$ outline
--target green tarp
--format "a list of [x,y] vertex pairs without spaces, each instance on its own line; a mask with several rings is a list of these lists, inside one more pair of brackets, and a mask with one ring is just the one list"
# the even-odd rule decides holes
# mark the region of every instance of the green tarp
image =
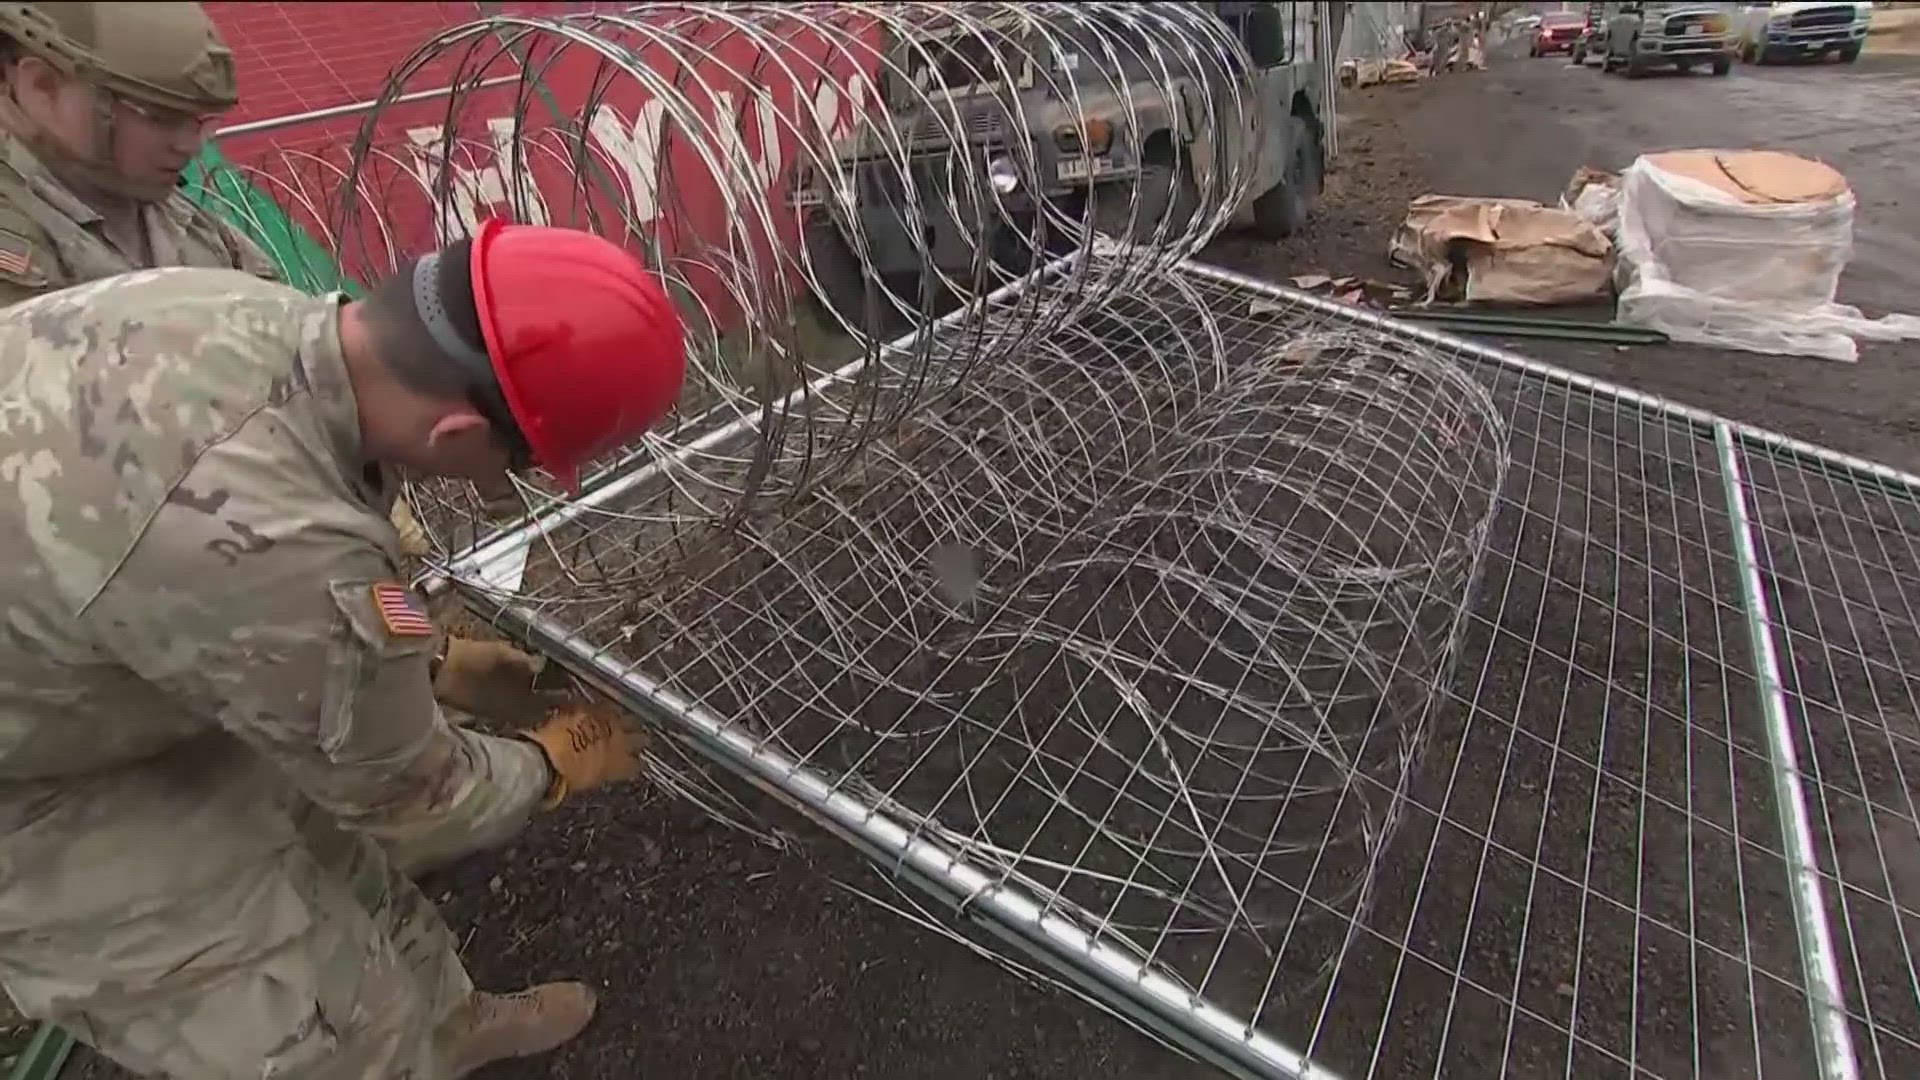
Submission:
[[247,176],[221,153],[211,142],[189,169],[184,186],[189,197],[246,233],[266,250],[289,285],[314,294],[342,289],[356,296],[364,290],[361,283],[348,279],[332,255],[268,195],[248,180]]

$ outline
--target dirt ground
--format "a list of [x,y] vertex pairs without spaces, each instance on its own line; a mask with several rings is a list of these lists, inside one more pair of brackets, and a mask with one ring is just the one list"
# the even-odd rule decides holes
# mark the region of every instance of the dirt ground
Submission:
[[[1022,984],[983,960],[827,883],[824,873],[870,882],[851,854],[774,810],[771,815],[803,837],[803,856],[752,843],[676,800],[624,792],[583,800],[538,823],[511,847],[440,874],[427,885],[460,935],[477,982],[501,989],[550,978],[585,977],[603,988],[603,1013],[588,1034],[550,1058],[493,1068],[486,1077],[888,1078],[1195,1077],[1205,1072],[1064,994]],[[1386,88],[1353,95],[1343,106],[1341,163],[1310,235],[1280,246],[1227,237],[1209,255],[1226,265],[1276,277],[1319,271],[1386,276],[1385,241],[1410,197],[1424,191],[1554,198],[1577,165],[1624,166],[1637,151],[1696,145],[1766,145],[1824,157],[1846,172],[1860,197],[1857,251],[1841,297],[1872,311],[1920,311],[1920,203],[1909,149],[1920,135],[1920,58],[1867,57],[1854,67],[1739,69],[1729,78],[1623,80],[1553,61],[1495,57],[1495,68],[1413,89]],[[1508,342],[1528,354],[1907,468],[1920,467],[1912,406],[1920,347],[1869,346],[1856,366],[1705,351]],[[1609,1020],[1529,1053],[1527,1024],[1469,1054],[1448,1056],[1421,1030],[1417,973],[1372,1069],[1379,1075],[1490,1075],[1501,1060],[1517,1075],[1628,1076],[1619,1059],[1594,1050],[1633,1042],[1633,1021]],[[1767,1041],[1768,1076],[1807,1076],[1798,1046],[1779,1047],[1742,1017],[1748,1007],[1701,992],[1692,1017],[1669,1017],[1636,1033],[1650,1045],[1695,1024],[1695,1047],[1731,1040],[1730,1062],[1763,1055],[1742,1045]],[[1516,971],[1478,970],[1463,925],[1405,932],[1460,953],[1459,969],[1480,985],[1505,985],[1544,1016],[1576,994],[1603,1001],[1635,974],[1590,960],[1580,981],[1521,986]],[[1433,895],[1499,894],[1462,866],[1476,849],[1431,821],[1411,826],[1436,862]],[[1474,757],[1461,734],[1432,753],[1471,762],[1446,782],[1488,806],[1485,828],[1496,834],[1512,824],[1493,817],[1500,747]],[[1457,1042],[1510,1017],[1462,990],[1458,973],[1432,970],[1433,1010],[1447,1009]],[[1738,1063],[1724,1072],[1642,1050],[1637,1064],[1655,1075],[1749,1075]],[[1330,1033],[1325,1050],[1349,1073],[1367,1073],[1371,1048]],[[1781,896],[1754,909],[1784,954],[1791,951]],[[1412,917],[1417,881],[1384,898],[1381,918]],[[1482,688],[1517,701],[1526,676],[1507,674]],[[1598,809],[1623,795],[1594,780],[1578,795]],[[1653,762],[1673,747],[1647,735],[1627,749]],[[1578,963],[1581,937],[1538,945]],[[1492,861],[1475,874],[1495,878],[1524,870]],[[1790,968],[1790,956],[1754,956],[1758,966]],[[1330,1019],[1374,1030],[1379,1015]],[[1760,777],[1740,777],[1743,792],[1763,789]],[[1613,848],[1588,837],[1602,864]],[[1684,781],[1662,797],[1687,802]],[[1681,969],[1670,978],[1714,980]],[[107,1075],[86,1062],[77,1075]]]

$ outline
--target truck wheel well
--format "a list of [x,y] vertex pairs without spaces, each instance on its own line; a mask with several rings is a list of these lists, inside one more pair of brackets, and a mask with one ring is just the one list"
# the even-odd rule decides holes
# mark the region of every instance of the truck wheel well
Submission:
[[1175,157],[1174,135],[1171,129],[1163,128],[1150,133],[1142,144],[1141,151],[1142,160],[1152,161],[1162,159],[1170,161]]
[[1316,112],[1310,100],[1304,91],[1296,91],[1290,104],[1290,114],[1304,118],[1315,127],[1320,127]]

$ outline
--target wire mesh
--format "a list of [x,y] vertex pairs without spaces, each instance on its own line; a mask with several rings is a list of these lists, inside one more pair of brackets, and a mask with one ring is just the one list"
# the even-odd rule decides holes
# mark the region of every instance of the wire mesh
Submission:
[[1915,580],[1915,538],[1920,535],[1920,510],[1905,487],[1856,477],[1829,463],[1755,452],[1748,466],[1748,498],[1763,582],[1778,619],[1784,695],[1796,718],[1798,760],[1806,781],[1816,864],[1825,885],[1826,909],[1853,1042],[1864,1075],[1904,1076],[1920,1068],[1920,841],[1916,794],[1920,789],[1920,716],[1915,697],[1920,668],[1920,583]]
[[1356,1048],[1330,1022],[1318,1033],[1354,1075],[1662,1076],[1819,1076],[1779,814],[1735,542],[1720,457],[1711,435],[1663,410],[1479,365],[1513,424],[1514,469],[1495,525],[1484,590],[1475,600],[1463,650],[1455,722],[1443,724],[1409,795],[1411,806],[1371,930],[1385,939],[1368,951],[1394,974],[1385,980],[1356,970],[1330,1003],[1379,1033]]
[[[1823,1073],[1806,954],[1792,899],[1797,858],[1783,838],[1780,765],[1765,735],[1766,678],[1750,647],[1752,624],[1721,448],[1697,418],[1525,371],[1196,267],[1048,334],[996,383],[875,448],[873,463],[816,493],[819,504],[727,538],[672,523],[661,494],[552,532],[544,560],[648,566],[653,587],[595,591],[559,574],[514,600],[523,617],[572,632],[579,654],[679,694],[759,746],[781,745],[806,774],[1115,940],[1266,1035],[1338,1076],[1809,1076]],[[1401,425],[1341,427],[1328,409],[1312,439],[1377,438],[1374,464],[1420,478],[1415,506],[1455,508],[1425,527],[1486,556],[1451,659],[1437,658],[1438,702],[1385,692],[1363,722],[1340,708],[1370,668],[1409,674],[1420,649],[1340,640],[1340,603],[1271,552],[1258,564],[1289,596],[1268,610],[1314,611],[1306,638],[1255,635],[1336,702],[1315,740],[1258,710],[1266,683],[1243,673],[1230,700],[1204,694],[1236,638],[1195,620],[1140,643],[1168,587],[1142,588],[1131,565],[1162,550],[1207,555],[1208,572],[1235,582],[1233,555],[1183,540],[1207,515],[1188,511],[1143,544],[1119,528],[1089,529],[1128,572],[1077,571],[1074,588],[1012,588],[1004,566],[1030,566],[1060,530],[1030,524],[1017,543],[946,540],[1003,509],[1069,504],[1090,463],[1111,460],[1114,491],[1128,492],[1141,462],[1174,463],[1092,435],[1152,381],[1173,389],[1160,416],[1213,417],[1171,443],[1260,430],[1211,392],[1244,405],[1271,378],[1272,408],[1304,416],[1358,364],[1386,354],[1415,369],[1473,373],[1430,397],[1398,388]],[[1740,440],[1744,494],[1769,579],[1806,772],[1860,1076],[1906,1076],[1914,1061],[1913,883],[1903,858],[1916,840],[1904,713],[1912,496]],[[900,478],[954,474],[953,431],[992,449],[1008,423],[1031,447],[1079,447],[1077,472],[1054,459],[999,489]],[[1110,652],[1046,641],[1051,668],[1014,648],[989,648],[988,693],[966,644],[1035,609],[1042,628],[1063,613]],[[1424,602],[1373,605],[1376,618],[1429,606],[1436,626],[1460,577],[1427,570]],[[1051,423],[999,406],[1005,386],[1046,386]],[[1156,645],[1178,678],[1157,685],[1118,657]],[[1292,457],[1278,469],[1328,498],[1353,492]],[[1436,458],[1464,432],[1459,448],[1499,446],[1487,473]],[[1342,771],[1304,746],[1357,746],[1342,798],[1324,778]],[[1152,509],[1167,488],[1204,504],[1211,488],[1165,483],[1119,503]],[[1188,768],[1156,738],[1192,717]],[[1477,534],[1471,492],[1487,479],[1500,491]],[[1104,374],[1078,397],[1065,371]],[[1225,764],[1235,780],[1226,799],[1207,769]],[[1345,674],[1315,668],[1317,638]],[[992,450],[970,451],[965,468],[986,471]],[[1344,502],[1362,520],[1382,503]],[[1258,648],[1233,659],[1256,674]],[[1253,1070],[1285,1075],[1281,1058]]]
[[[517,599],[649,671],[671,671],[670,688],[976,864],[1182,976],[1201,992],[1254,1016],[1331,968],[1347,929],[1359,922],[1447,661],[1505,460],[1492,400],[1453,366],[1354,332],[1230,339],[1206,313],[1219,298],[1198,287],[1121,302],[1030,341],[1020,361],[985,369],[800,503],[730,525],[681,503],[670,476],[545,534]],[[1244,958],[1285,955],[1302,968],[1293,972]]]

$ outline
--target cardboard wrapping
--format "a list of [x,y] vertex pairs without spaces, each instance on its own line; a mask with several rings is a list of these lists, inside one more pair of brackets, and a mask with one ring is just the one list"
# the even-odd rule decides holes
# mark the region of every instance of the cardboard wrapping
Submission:
[[1427,301],[1455,299],[1483,303],[1542,305],[1582,302],[1604,296],[1609,289],[1611,243],[1593,223],[1572,212],[1526,200],[1464,197],[1429,194],[1413,200],[1407,217],[1390,240],[1389,257],[1394,263],[1419,271],[1425,280]]

